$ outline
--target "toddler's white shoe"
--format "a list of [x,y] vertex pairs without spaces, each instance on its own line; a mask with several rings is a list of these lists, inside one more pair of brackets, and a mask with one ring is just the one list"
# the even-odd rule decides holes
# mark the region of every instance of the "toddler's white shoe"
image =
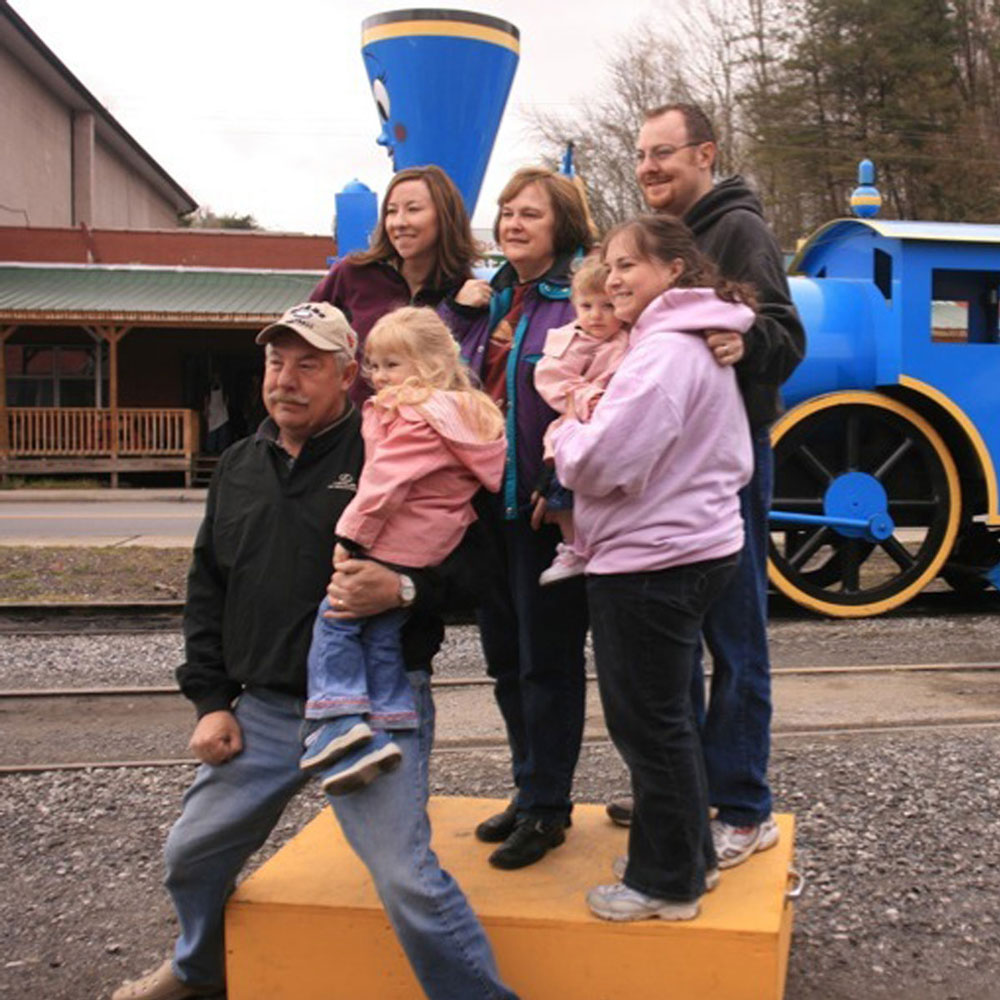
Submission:
[[558,543],[556,551],[556,556],[551,565],[540,574],[539,581],[540,585],[545,586],[584,574],[587,561],[577,554],[573,548],[565,543]]

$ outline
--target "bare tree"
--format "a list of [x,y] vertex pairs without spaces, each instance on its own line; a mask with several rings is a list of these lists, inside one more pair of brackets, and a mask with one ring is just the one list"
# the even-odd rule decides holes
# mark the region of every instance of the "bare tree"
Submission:
[[604,232],[612,225],[641,211],[644,206],[634,177],[635,139],[646,109],[673,101],[690,101],[695,97],[681,73],[682,58],[676,44],[646,26],[620,42],[613,52],[596,98],[574,115],[562,116],[536,111],[528,112],[529,129],[540,141],[547,161],[556,165],[568,141],[573,141],[576,167],[586,186],[591,213],[599,230]]

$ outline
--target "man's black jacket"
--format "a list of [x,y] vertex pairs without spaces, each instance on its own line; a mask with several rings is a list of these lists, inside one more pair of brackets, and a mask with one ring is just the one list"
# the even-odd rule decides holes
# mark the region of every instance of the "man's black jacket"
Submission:
[[756,428],[770,423],[783,411],[779,389],[803,358],[805,351],[805,333],[797,312],[791,300],[780,249],[764,218],[759,200],[740,177],[734,176],[720,182],[688,211],[683,220],[692,230],[699,249],[715,262],[726,279],[753,284],[758,296],[758,315],[754,325],[745,336],[745,356],[735,367],[751,425]]
[[[364,455],[359,413],[352,407],[335,425],[307,442],[294,462],[276,443],[276,426],[268,419],[255,435],[236,443],[223,454],[210,485],[205,516],[195,542],[184,617],[186,662],[176,671],[181,690],[195,705],[199,716],[228,707],[244,687],[259,687],[304,697],[306,689],[306,661],[316,612],[330,577],[335,523],[355,493]],[[418,597],[402,634],[406,668],[429,670],[444,633],[438,610],[454,603],[456,594],[471,585],[472,566],[463,545],[438,570],[412,571]]]

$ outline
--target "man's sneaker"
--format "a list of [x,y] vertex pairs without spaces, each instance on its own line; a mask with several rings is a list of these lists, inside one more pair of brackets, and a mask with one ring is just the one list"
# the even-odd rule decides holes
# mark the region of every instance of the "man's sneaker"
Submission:
[[321,783],[324,792],[332,796],[337,796],[351,793],[368,785],[381,775],[396,768],[402,760],[402,754],[397,744],[388,737],[385,731],[376,731],[370,743],[354,750],[338,760],[331,768],[324,772]]
[[582,575],[586,566],[586,560],[579,556],[573,548],[564,543],[558,543],[556,549],[556,555],[551,565],[539,575],[539,584],[543,586]]
[[[628,855],[622,855],[615,858],[612,867],[613,874],[621,881],[624,877],[628,862]],[[720,880],[720,872],[718,868],[714,868],[706,871],[705,882],[705,892],[713,891],[718,885]]]
[[374,731],[359,715],[337,717],[323,722],[307,736],[304,742],[304,749],[299,765],[302,770],[317,769],[331,764],[352,750],[371,741]]
[[634,806],[634,802],[632,796],[623,796],[612,800],[606,804],[606,812],[611,821],[617,825],[628,828],[631,824]]
[[168,958],[160,967],[139,979],[125,983],[112,994],[111,1000],[187,1000],[198,997],[219,996],[218,990],[197,990],[180,981],[173,972],[172,961]]
[[674,902],[650,897],[619,882],[609,885],[598,886],[588,892],[586,900],[592,912],[602,919],[614,921],[631,921],[654,918],[677,921],[694,919],[699,911],[698,901]]
[[526,867],[540,860],[549,850],[562,844],[565,840],[565,829],[569,822],[565,820],[548,821],[528,815],[520,817],[513,831],[499,848],[492,853],[489,858],[490,864],[501,869],[510,870]]
[[754,853],[766,850],[776,845],[779,838],[779,831],[773,816],[769,816],[758,825],[739,827],[727,824],[717,819],[711,821],[711,831],[720,869],[731,868],[744,862]]

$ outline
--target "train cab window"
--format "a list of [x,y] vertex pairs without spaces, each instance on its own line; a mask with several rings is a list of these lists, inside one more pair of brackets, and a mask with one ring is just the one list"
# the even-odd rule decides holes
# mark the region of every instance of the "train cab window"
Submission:
[[932,273],[931,340],[936,343],[998,343],[998,304],[1000,300],[1000,272],[980,271],[966,271],[935,269]]
[[890,254],[880,249],[875,249],[873,256],[873,282],[887,302],[891,302],[892,294],[892,258]]

